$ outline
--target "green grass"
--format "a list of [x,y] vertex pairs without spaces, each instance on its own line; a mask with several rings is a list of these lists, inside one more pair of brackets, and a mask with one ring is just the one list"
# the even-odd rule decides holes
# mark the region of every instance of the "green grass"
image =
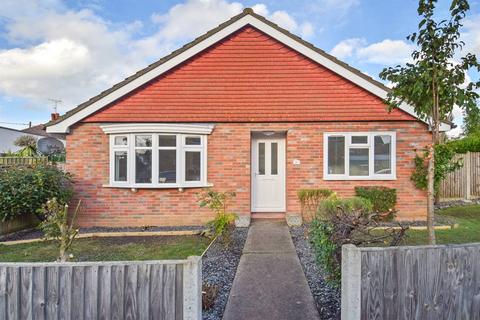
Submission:
[[[451,220],[459,225],[458,228],[447,230],[435,230],[436,236],[437,244],[454,244],[465,243],[480,242],[480,205],[471,205],[469,206],[453,207],[437,211],[436,214]],[[427,232],[424,230],[409,230],[407,233],[406,245],[420,245],[428,243]]]
[[[182,259],[192,255],[201,255],[206,248],[210,244],[210,239],[200,236],[153,236],[151,237],[121,237],[99,238],[84,238],[75,240],[70,251],[75,257],[70,261],[106,261],[141,260]],[[42,241],[38,242],[12,245],[0,245],[0,262],[36,262],[55,261],[57,257],[58,251],[56,243],[52,241]]]

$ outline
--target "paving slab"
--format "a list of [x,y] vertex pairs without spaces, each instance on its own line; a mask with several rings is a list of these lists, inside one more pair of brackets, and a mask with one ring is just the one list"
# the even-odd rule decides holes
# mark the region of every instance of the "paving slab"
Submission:
[[256,221],[251,226],[229,297],[223,319],[227,320],[246,319],[278,320],[303,319],[319,319],[319,315],[312,295],[296,252],[287,226],[285,222],[269,221]]

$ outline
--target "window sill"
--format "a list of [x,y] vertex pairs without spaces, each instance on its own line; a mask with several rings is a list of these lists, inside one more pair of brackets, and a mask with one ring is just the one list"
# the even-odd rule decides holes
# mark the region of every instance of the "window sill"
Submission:
[[213,187],[213,183],[208,183],[206,184],[200,184],[178,185],[164,185],[166,186],[158,185],[154,186],[140,185],[119,185],[105,184],[101,187],[108,188],[131,189],[133,190],[136,189],[177,189],[182,190],[180,189],[195,188],[206,188]]
[[334,177],[328,176],[330,177],[323,177],[323,180],[330,181],[393,181],[397,180],[396,176],[380,177],[344,177]]

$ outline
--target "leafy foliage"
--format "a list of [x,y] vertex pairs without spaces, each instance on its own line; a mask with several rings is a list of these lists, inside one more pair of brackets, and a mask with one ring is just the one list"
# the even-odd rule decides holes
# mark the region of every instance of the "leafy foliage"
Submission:
[[73,194],[70,175],[58,169],[54,166],[46,165],[37,165],[33,166],[18,166],[6,167],[0,171],[0,220],[3,221],[9,220],[23,214],[36,214],[41,221],[45,218],[38,211],[47,200],[52,198],[56,198],[63,203],[67,203],[71,198]]
[[372,204],[372,208],[374,212],[378,213],[383,221],[388,221],[392,220],[395,216],[395,208],[397,201],[397,196],[396,189],[380,186],[381,187],[371,186],[356,186],[355,189],[356,195],[362,198],[368,199]]
[[456,140],[453,140],[446,143],[447,146],[452,149],[453,152],[463,154],[469,152],[480,152],[480,132],[477,134],[473,134],[464,138]]
[[225,245],[229,245],[231,242],[231,233],[233,232],[236,215],[228,211],[229,202],[237,195],[233,192],[220,192],[209,189],[207,191],[197,194],[197,197],[200,207],[206,207],[212,210],[215,214],[215,218],[207,224],[214,235],[220,238]]
[[[447,174],[461,167],[462,165],[461,161],[455,161],[454,157],[456,153],[453,148],[446,144],[440,144],[435,146],[435,160],[434,183],[434,190],[435,194],[438,194],[441,181],[445,179]],[[415,168],[412,174],[411,179],[419,190],[426,190],[428,185],[427,176],[428,167],[427,164],[429,152],[428,150],[424,150],[422,155],[417,154],[414,160]]]
[[49,240],[53,239],[58,241],[59,251],[59,255],[57,261],[62,262],[67,261],[69,257],[68,252],[73,242],[79,231],[73,227],[75,219],[80,207],[80,201],[79,201],[69,224],[68,219],[68,204],[61,203],[56,198],[52,198],[45,203],[39,210],[44,217],[45,215],[45,220],[40,223],[39,228],[43,231],[45,240]]
[[328,280],[333,284],[339,285],[341,274],[341,249],[343,244],[353,244],[359,246],[371,245],[377,243],[388,244],[393,246],[399,244],[404,237],[405,233],[408,228],[402,226],[398,229],[388,228],[383,234],[379,235],[372,232],[372,227],[377,226],[378,214],[372,211],[373,205],[369,200],[359,197],[348,199],[332,199],[324,200],[321,207],[325,215],[325,220],[316,219],[310,226],[310,235],[312,246],[314,250],[317,262],[322,266],[329,276]]
[[312,221],[315,217],[315,215],[318,211],[321,201],[326,199],[334,195],[333,191],[329,189],[300,189],[297,193],[297,195],[301,205],[302,216],[308,218]]

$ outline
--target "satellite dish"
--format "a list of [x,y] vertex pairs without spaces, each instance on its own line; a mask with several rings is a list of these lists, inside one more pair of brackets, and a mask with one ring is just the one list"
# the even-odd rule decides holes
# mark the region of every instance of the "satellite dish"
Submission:
[[51,137],[44,137],[46,138],[42,138],[37,141],[37,149],[41,154],[46,155],[50,155],[62,152],[64,150],[64,146],[62,142],[59,140],[55,138]]

